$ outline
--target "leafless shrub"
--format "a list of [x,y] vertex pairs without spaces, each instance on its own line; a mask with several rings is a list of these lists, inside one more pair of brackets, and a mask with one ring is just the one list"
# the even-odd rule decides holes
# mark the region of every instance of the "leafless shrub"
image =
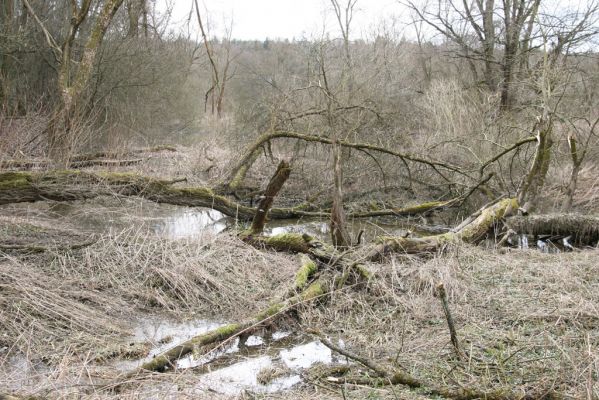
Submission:
[[10,158],[29,157],[43,155],[46,149],[46,141],[45,132],[50,116],[41,109],[37,111],[31,111],[25,116],[11,115],[4,112],[0,112],[0,157],[5,158]]

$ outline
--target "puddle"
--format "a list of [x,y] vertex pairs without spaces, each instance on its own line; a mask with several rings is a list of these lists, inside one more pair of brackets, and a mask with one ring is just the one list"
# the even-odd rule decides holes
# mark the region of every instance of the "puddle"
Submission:
[[119,369],[124,371],[134,369],[166,350],[193,337],[217,328],[225,324],[219,322],[206,320],[198,320],[182,322],[173,322],[157,318],[146,318],[139,321],[135,327],[133,336],[130,338],[130,342],[143,343],[150,343],[152,348],[148,355],[142,359],[132,360],[120,360],[113,365]]
[[254,392],[265,392],[270,393],[279,391],[290,388],[296,384],[301,382],[301,378],[299,374],[295,373],[285,376],[279,377],[264,385],[258,381],[258,376],[260,372],[275,365],[271,357],[267,356],[261,356],[236,363],[230,366],[202,375],[196,388],[203,391],[210,390],[227,395],[237,395],[246,390]]
[[[177,369],[188,369],[197,375],[198,382],[194,390],[201,391],[209,390],[226,395],[237,395],[246,390],[258,393],[270,393],[288,389],[302,381],[301,372],[317,364],[344,363],[348,361],[336,354],[317,340],[308,341],[288,331],[276,331],[262,335],[255,334],[248,337],[243,344],[238,337],[228,343],[205,354],[197,355],[192,354],[177,361]],[[153,345],[150,354],[142,359],[131,361],[116,361],[110,364],[122,371],[132,370],[156,355],[192,337],[223,325],[221,322],[202,320],[183,322],[171,322],[157,318],[141,319],[134,329],[134,334],[131,338],[131,342],[149,342]],[[340,340],[339,345],[344,346]]]
[[[335,354],[319,341],[312,341],[305,343],[269,343],[269,348],[264,348],[262,352],[255,355],[243,356],[237,346],[232,347],[227,351],[231,356],[241,358],[225,366],[199,376],[198,389],[209,390],[228,395],[237,395],[246,390],[257,393],[270,393],[288,389],[302,381],[301,375],[303,371],[317,364],[346,363],[345,359]],[[210,368],[211,364],[201,366]]]
[[65,203],[55,202],[41,202],[30,204],[13,204],[0,207],[0,212],[4,214],[29,218],[40,218],[63,221],[76,228],[86,232],[95,233],[117,233],[132,227],[142,233],[151,233],[163,237],[171,239],[192,238],[196,239],[205,234],[213,235],[222,232],[235,222],[216,210],[205,208],[188,208],[131,199],[109,198],[104,197],[85,201],[77,201]]
[[229,218],[218,211],[211,209],[203,209],[199,210],[180,210],[172,215],[158,222],[153,225],[153,231],[162,236],[170,238],[177,239],[196,236],[207,231],[213,234],[217,234],[225,230],[230,222]]
[[26,355],[21,353],[12,355],[4,354],[4,349],[0,349],[0,380],[5,385],[4,390],[13,391],[17,391],[25,387],[36,386],[40,386],[46,381],[50,371],[48,366],[41,362],[33,362],[28,359]]
[[317,363],[321,363],[328,364],[332,363],[333,359],[332,351],[319,341],[315,341],[293,347],[293,348],[281,350],[280,355],[281,358],[287,367],[292,368],[299,368],[306,369]]
[[572,251],[575,249],[570,242],[571,237],[544,235],[537,236],[524,234],[514,234],[507,238],[507,243],[512,247],[523,250],[527,250],[531,248],[535,248],[542,253],[552,254],[556,254],[564,252]]

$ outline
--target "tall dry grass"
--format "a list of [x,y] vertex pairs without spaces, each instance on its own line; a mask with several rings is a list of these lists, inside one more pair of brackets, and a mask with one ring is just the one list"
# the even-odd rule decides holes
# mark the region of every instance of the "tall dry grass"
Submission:
[[130,229],[120,233],[101,236],[95,244],[80,251],[66,252],[58,251],[42,255],[2,254],[0,276],[0,387],[9,387],[25,393],[44,393],[57,385],[89,394],[92,377],[79,373],[84,369],[93,367],[92,362],[103,357],[107,348],[115,348],[120,343],[125,345],[137,320],[153,315],[176,320],[192,319],[237,320],[269,304],[270,300],[287,288],[296,268],[294,257],[261,252],[226,234],[215,237],[204,237],[202,244],[189,240],[166,240]]

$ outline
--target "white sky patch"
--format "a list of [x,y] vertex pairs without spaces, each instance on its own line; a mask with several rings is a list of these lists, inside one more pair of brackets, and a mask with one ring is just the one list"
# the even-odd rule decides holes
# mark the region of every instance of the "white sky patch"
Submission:
[[[199,0],[204,18],[208,17],[211,36],[223,36],[226,26],[233,20],[233,38],[247,40],[284,39],[298,39],[319,37],[326,32],[333,38],[341,35],[329,0]],[[360,0],[357,4],[350,30],[352,38],[367,38],[385,22],[388,26],[394,18],[406,14],[406,10],[395,0]],[[173,26],[183,27],[188,20],[193,0],[158,0],[157,7],[160,11],[166,10],[169,3],[172,7],[173,11],[171,22]],[[191,22],[192,32],[196,33],[197,22],[193,13]],[[346,1],[340,0],[342,4]]]
[[[232,38],[236,39],[265,41],[265,39],[316,40],[323,37],[338,38],[341,34],[330,0],[198,0],[204,22],[208,21],[209,36],[222,38],[232,23]],[[381,33],[397,38],[416,39],[413,23],[414,12],[401,4],[401,0],[358,0],[350,30],[351,39],[372,39]],[[199,41],[199,30],[195,14],[191,12],[194,0],[156,0],[157,11],[162,13],[168,9],[173,11],[166,30],[175,36],[182,34]],[[544,0],[540,12],[541,20],[548,15],[566,16],[576,19],[596,0]],[[434,41],[441,38],[440,34],[425,23],[419,23],[426,39]],[[589,43],[579,46],[579,50],[596,46]],[[416,4],[426,5],[429,0],[415,0]],[[343,8],[347,0],[338,0]],[[430,3],[433,9],[436,3]]]

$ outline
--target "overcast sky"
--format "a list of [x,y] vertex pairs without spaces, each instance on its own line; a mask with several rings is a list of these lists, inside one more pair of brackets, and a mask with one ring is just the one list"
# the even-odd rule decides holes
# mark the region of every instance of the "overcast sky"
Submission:
[[[259,40],[280,38],[297,39],[305,37],[309,38],[322,33],[324,28],[338,37],[338,27],[331,7],[330,0],[199,0],[200,7],[204,6],[213,27],[212,35],[222,36],[222,29],[224,22],[233,19],[233,37],[238,39]],[[365,36],[384,20],[390,20],[402,10],[397,0],[359,0],[352,27],[352,36],[356,38]],[[191,5],[194,0],[170,0],[174,8],[173,22],[180,24],[188,18]],[[161,10],[169,0],[158,0],[162,1]],[[339,1],[343,4],[345,0]]]
[[[210,24],[210,35],[220,37],[224,36],[224,27],[233,21],[233,38],[246,40],[283,39],[313,39],[321,37],[323,32],[329,33],[331,37],[340,37],[340,31],[332,9],[330,0],[198,0],[203,13],[203,20],[207,17]],[[409,11],[400,4],[400,0],[358,0],[353,22],[351,26],[351,37],[369,39],[384,25],[399,37],[414,38],[414,28],[407,23],[411,20]],[[173,10],[169,26],[175,33],[179,29],[192,29],[192,34],[197,35],[199,30],[194,13],[191,24],[187,24],[194,0],[157,0],[157,6],[160,11],[166,10],[169,3]],[[551,14],[561,14],[566,10],[573,12],[585,10],[591,0],[543,0],[543,12]],[[425,35],[430,36],[437,34],[430,28],[425,28]],[[341,4],[345,4],[347,0],[339,0]],[[416,0],[422,3],[427,0]]]

